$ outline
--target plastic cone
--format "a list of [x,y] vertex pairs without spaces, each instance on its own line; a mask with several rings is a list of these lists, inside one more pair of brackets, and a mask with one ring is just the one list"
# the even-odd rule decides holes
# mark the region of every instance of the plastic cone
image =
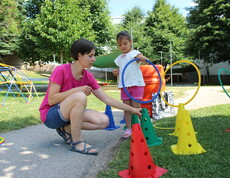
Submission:
[[152,123],[150,119],[150,117],[146,108],[144,108],[143,107],[142,112],[141,127],[144,135],[147,142],[148,146],[152,146],[161,145],[162,143],[162,137],[157,137],[155,130]]
[[183,111],[184,109],[185,111],[184,106],[181,102],[179,105],[179,106],[176,117],[176,121],[175,128],[173,133],[169,134],[170,135],[178,136],[179,134],[180,129],[180,125],[182,117],[181,114]]
[[187,110],[183,110],[185,111],[182,111],[181,116],[183,117],[181,121],[180,131],[179,133],[177,145],[172,145],[171,147],[174,154],[180,154],[187,155],[198,154],[206,152],[203,148],[197,141],[196,137],[196,133],[194,131],[193,125],[188,111]]
[[106,105],[105,113],[109,118],[109,124],[107,128],[104,129],[107,130],[113,130],[119,128],[120,128],[120,126],[116,126],[114,122],[114,120],[111,108],[109,105]]
[[139,123],[140,125],[139,119],[137,115],[132,114],[131,117],[131,123],[132,125],[135,124]]
[[122,120],[120,120],[120,124],[125,124],[126,122],[125,123],[125,118],[124,116]]
[[166,174],[167,170],[163,168],[158,167],[155,165],[150,153],[142,131],[140,127],[140,124],[133,124],[132,127],[132,134],[131,138],[129,167],[128,169],[118,172],[118,176],[125,178],[156,178],[162,176],[165,172]]

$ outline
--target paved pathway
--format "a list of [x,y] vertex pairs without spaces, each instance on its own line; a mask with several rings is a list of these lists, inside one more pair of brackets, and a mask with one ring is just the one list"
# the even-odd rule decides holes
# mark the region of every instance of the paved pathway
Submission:
[[[100,151],[98,156],[89,155],[85,155],[74,152],[68,150],[68,145],[64,143],[63,139],[53,130],[46,128],[43,124],[38,125],[6,133],[0,134],[5,140],[5,144],[0,147],[0,178],[28,178],[32,177],[41,178],[61,178],[65,177],[70,178],[93,178],[99,170],[104,168],[105,165],[112,156],[114,148],[122,141],[120,137],[123,130],[123,125],[118,129],[111,131],[104,130],[90,131],[83,131],[83,138]],[[114,120],[117,126],[123,117],[123,111],[113,111]]]
[[[200,88],[197,94],[193,100],[185,106],[185,109],[190,110],[199,109],[199,108],[211,106],[223,104],[230,104],[230,98],[224,93],[222,88],[220,86],[208,87],[204,86],[206,87],[200,87]],[[185,94],[185,96],[181,98],[175,99],[175,104],[188,102],[187,101],[194,95],[196,89],[191,89],[193,90],[188,90]],[[230,87],[225,87],[225,89],[229,89]]]

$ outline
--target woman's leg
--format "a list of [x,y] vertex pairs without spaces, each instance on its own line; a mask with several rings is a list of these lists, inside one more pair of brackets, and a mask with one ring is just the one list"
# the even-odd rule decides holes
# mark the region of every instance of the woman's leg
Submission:
[[108,116],[103,113],[101,113],[97,111],[91,110],[87,110],[86,112],[85,110],[84,118],[82,126],[83,131],[84,130],[90,130],[103,129],[107,127],[109,123],[109,119]]
[[[81,137],[81,132],[84,120],[85,110],[87,102],[87,97],[83,92],[80,92],[73,94],[60,103],[60,110],[64,118],[70,120],[70,126],[72,138],[72,142],[82,141],[83,140]],[[76,147],[79,150],[83,150],[84,148],[84,143],[79,143],[81,144],[77,144]],[[88,152],[95,152],[98,150],[94,149],[92,149]],[[87,143],[86,148],[90,147],[89,143],[88,145]]]

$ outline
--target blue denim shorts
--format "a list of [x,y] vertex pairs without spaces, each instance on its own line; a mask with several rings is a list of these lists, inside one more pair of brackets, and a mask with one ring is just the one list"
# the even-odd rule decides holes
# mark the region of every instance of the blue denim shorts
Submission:
[[66,125],[69,125],[70,123],[70,121],[64,118],[60,111],[60,104],[61,103],[57,104],[51,107],[48,112],[46,117],[46,121],[44,123],[48,128],[55,129],[62,127]]

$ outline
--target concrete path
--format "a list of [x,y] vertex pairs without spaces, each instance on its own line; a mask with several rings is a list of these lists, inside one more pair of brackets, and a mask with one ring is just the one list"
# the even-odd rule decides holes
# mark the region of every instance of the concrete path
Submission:
[[123,117],[123,111],[113,111],[113,114],[115,125],[120,125],[120,128],[112,131],[103,130],[91,131],[83,131],[82,137],[100,151],[98,156],[86,155],[74,152],[68,150],[69,146],[65,144],[63,140],[56,132],[56,130],[49,129],[42,124],[6,133],[0,134],[5,140],[5,144],[0,147],[0,178],[28,178],[32,177],[41,178],[61,178],[65,177],[70,178],[93,178],[97,174],[98,170],[103,169],[106,163],[110,160],[116,146],[122,141],[121,136],[124,125],[118,124]]

